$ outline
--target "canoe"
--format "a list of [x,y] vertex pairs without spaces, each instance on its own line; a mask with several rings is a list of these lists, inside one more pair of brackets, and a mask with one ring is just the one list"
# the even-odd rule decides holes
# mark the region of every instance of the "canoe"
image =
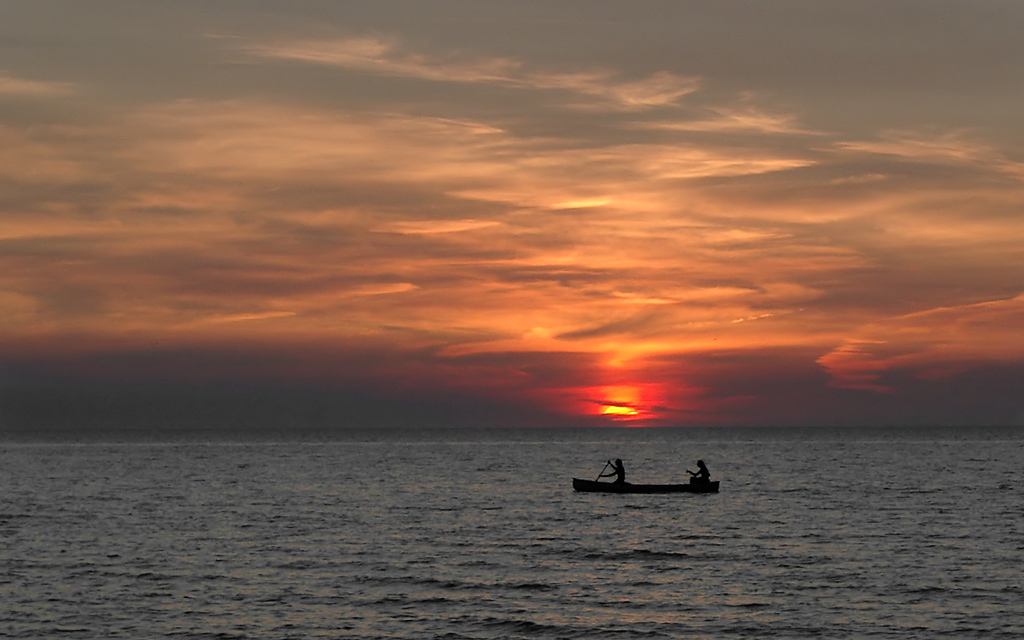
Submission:
[[639,494],[670,493],[682,492],[693,493],[717,493],[719,489],[719,481],[712,481],[707,483],[681,484],[642,484],[603,482],[573,478],[573,487],[575,491],[584,492],[624,493]]

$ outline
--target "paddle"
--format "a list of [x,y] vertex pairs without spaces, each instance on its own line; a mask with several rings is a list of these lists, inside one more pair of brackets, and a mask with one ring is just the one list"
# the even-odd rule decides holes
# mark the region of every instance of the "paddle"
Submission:
[[595,482],[600,480],[600,477],[602,477],[604,470],[609,466],[610,462],[611,461],[606,461],[606,463],[599,474],[599,475],[595,480]]

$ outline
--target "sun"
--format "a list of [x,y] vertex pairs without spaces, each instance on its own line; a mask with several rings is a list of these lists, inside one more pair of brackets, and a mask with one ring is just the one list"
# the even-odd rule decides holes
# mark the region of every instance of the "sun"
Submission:
[[631,406],[617,405],[610,405],[606,404],[601,406],[601,414],[604,415],[619,417],[628,417],[637,416],[641,413],[639,410]]
[[655,426],[667,423],[669,413],[673,411],[670,390],[664,382],[644,380],[633,382],[619,382],[612,384],[601,384],[564,388],[562,398],[567,401],[564,407],[573,414],[581,417],[586,416],[595,420],[594,424],[640,427]]
[[641,387],[636,385],[614,385],[602,387],[598,390],[600,414],[618,420],[627,420],[640,418],[643,413],[643,395]]

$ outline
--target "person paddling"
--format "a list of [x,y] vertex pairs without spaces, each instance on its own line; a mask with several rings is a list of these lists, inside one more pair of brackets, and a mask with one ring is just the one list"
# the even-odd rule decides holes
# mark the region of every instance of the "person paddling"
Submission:
[[613,483],[620,484],[625,483],[625,470],[622,460],[617,458],[614,462],[608,461],[607,465],[611,465],[612,469],[607,473],[603,473],[598,476],[598,478],[603,477],[610,477],[614,475],[616,478]]
[[710,473],[703,460],[697,460],[698,472],[694,472],[687,469],[686,471],[691,475],[690,484],[706,484],[710,482]]

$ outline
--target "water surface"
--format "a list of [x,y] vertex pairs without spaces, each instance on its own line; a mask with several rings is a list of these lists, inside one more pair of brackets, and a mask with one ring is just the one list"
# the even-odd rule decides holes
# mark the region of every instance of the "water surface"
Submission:
[[[245,437],[208,435],[174,440],[6,442],[0,449],[0,637],[339,638],[791,638],[1024,637],[1024,528],[1021,517],[1024,434],[1016,430],[612,430],[365,432]],[[621,495],[573,493],[571,477],[594,477],[612,456],[624,459],[631,482],[674,482],[702,457],[722,484],[720,494]]]

